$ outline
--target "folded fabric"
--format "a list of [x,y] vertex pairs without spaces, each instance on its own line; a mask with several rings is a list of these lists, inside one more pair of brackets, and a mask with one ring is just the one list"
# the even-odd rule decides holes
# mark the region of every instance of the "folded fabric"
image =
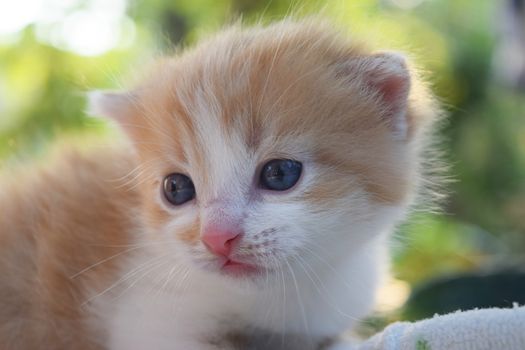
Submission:
[[448,314],[412,323],[406,322],[399,322],[391,324],[379,333],[357,346],[355,350],[525,350],[525,307],[518,307],[516,304],[513,308],[505,309],[494,308],[473,310]]

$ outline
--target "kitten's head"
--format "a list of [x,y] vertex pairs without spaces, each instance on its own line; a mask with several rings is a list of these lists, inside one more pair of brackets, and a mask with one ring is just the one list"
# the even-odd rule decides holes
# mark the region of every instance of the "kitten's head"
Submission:
[[390,53],[371,53],[368,49],[346,40],[326,26],[313,22],[283,22],[267,27],[247,30],[231,29],[178,56],[162,60],[144,83],[129,93],[96,93],[92,99],[93,112],[114,118],[125,131],[135,146],[140,164],[137,178],[144,200],[144,212],[151,239],[167,242],[162,248],[166,254],[182,255],[188,264],[226,276],[247,279],[291,266],[306,259],[329,259],[353,254],[395,224],[413,201],[419,185],[419,157],[424,131],[435,115],[430,99],[424,94],[401,56]]

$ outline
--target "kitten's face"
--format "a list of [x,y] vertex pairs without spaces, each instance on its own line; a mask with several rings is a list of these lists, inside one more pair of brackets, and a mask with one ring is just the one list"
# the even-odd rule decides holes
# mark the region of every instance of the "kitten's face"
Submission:
[[161,246],[162,254],[181,256],[188,265],[229,277],[247,279],[262,277],[301,265],[308,268],[309,262],[326,260],[354,252],[397,221],[410,200],[416,179],[415,159],[412,145],[417,122],[407,102],[411,80],[402,59],[393,55],[371,55],[354,48],[321,31],[303,33],[305,29],[283,26],[246,34],[228,33],[178,58],[161,63],[153,78],[134,92],[131,104],[118,99],[101,101],[104,109],[120,110],[114,114],[135,144],[143,167],[140,178],[150,239],[169,243]]

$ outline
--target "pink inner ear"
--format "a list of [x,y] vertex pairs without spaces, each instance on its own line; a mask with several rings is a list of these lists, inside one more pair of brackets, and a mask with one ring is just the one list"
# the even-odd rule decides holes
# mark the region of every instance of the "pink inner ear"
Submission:
[[397,135],[404,138],[408,128],[408,123],[406,116],[407,101],[410,88],[410,80],[409,73],[404,62],[403,58],[396,55],[382,54],[377,56],[373,56],[369,59],[378,61],[372,63],[365,75],[365,82],[369,87],[369,89],[378,93],[384,109],[382,117]]
[[388,77],[378,84],[375,84],[378,89],[382,95],[384,99],[386,104],[390,105],[394,105],[399,104],[399,102],[403,101],[407,98],[408,86],[408,82],[407,77],[394,75]]
[[379,92],[388,111],[389,117],[394,117],[394,115],[400,113],[405,108],[409,90],[409,81],[408,76],[396,75],[390,75],[388,76],[381,77],[381,81],[377,81],[371,82],[371,85]]

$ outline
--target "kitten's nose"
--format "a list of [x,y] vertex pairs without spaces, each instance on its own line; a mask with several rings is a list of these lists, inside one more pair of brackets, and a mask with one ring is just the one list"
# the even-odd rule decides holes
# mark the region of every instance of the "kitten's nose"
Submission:
[[232,249],[236,241],[240,240],[241,233],[237,231],[227,230],[206,230],[202,236],[201,239],[204,244],[209,251],[214,254],[226,257],[230,255]]

